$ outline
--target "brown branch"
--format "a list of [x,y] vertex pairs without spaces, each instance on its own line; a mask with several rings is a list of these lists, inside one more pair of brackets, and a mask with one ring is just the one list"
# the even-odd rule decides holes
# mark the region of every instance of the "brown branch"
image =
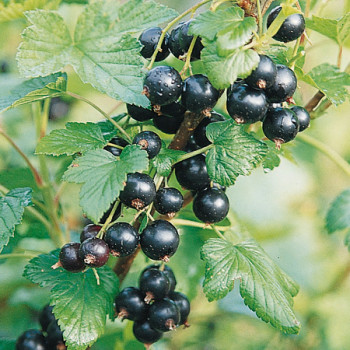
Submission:
[[309,113],[313,111],[318,105],[322,99],[325,95],[320,91],[318,91],[310,100],[305,106],[305,108]]

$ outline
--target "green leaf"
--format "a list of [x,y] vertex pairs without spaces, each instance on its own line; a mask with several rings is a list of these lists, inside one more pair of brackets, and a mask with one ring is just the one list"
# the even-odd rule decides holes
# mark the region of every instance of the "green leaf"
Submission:
[[249,175],[253,169],[261,163],[267,152],[267,148],[266,144],[256,139],[252,136],[243,131],[242,127],[237,125],[233,120],[208,124],[206,130],[207,137],[213,144],[213,148],[210,149],[206,157],[206,162],[209,176],[211,180],[225,186],[233,185],[236,179],[240,175]]
[[171,172],[171,169],[174,163],[176,163],[181,156],[187,153],[183,151],[174,150],[163,147],[162,148],[159,154],[152,160],[153,166],[157,169],[157,173],[162,176],[169,176]]
[[57,73],[44,77],[40,77],[28,80],[23,82],[11,90],[8,94],[3,97],[0,97],[0,112],[25,104],[34,102],[42,100],[50,97],[54,97],[58,96],[62,94],[62,92],[66,91],[67,77],[66,73]]
[[272,171],[272,170],[280,165],[280,159],[279,155],[281,154],[281,151],[277,149],[274,143],[270,142],[267,143],[268,149],[266,155],[263,160],[262,165],[265,173]]
[[14,237],[14,232],[15,226],[21,223],[21,222],[25,207],[32,205],[31,199],[32,197],[32,189],[27,187],[25,188],[17,188],[9,191],[4,197],[0,198],[0,252],[2,251],[3,247],[7,245],[9,241],[10,237]]
[[350,227],[350,189],[347,189],[338,196],[335,199],[331,204],[326,216],[326,227],[329,233],[333,233],[336,231],[345,229]]
[[115,201],[123,187],[127,178],[127,174],[148,169],[148,161],[147,152],[140,149],[138,145],[130,145],[125,147],[118,159],[110,153],[104,150],[99,150],[89,151],[82,156],[75,159],[71,166],[65,173],[63,177],[65,181],[83,184],[80,193],[80,205],[89,218],[96,222],[102,217],[103,213],[109,209],[111,203]]
[[236,244],[220,239],[209,239],[202,248],[201,253],[201,259],[205,261],[206,265],[205,272],[205,279],[203,283],[204,292],[209,301],[217,300],[222,298],[233,289],[236,279],[240,282],[240,293],[245,303],[252,311],[256,312],[257,316],[277,328],[286,333],[293,334],[298,333],[300,329],[300,324],[296,318],[292,308],[293,304],[293,298],[298,292],[298,287],[271,259],[255,240],[247,240]]
[[[99,127],[105,140],[108,141],[110,140],[117,135],[119,131],[109,120],[105,119],[96,123]],[[112,117],[113,120],[118,123],[128,114],[125,113],[123,113],[116,116]]]
[[96,149],[102,148],[106,145],[108,140],[105,140],[102,134],[101,129],[96,123],[66,123],[66,129],[60,129],[54,130],[48,135],[42,138],[37,146],[36,151],[37,154],[45,154],[57,156],[62,154],[71,155],[79,152],[82,153]]
[[53,312],[60,326],[69,349],[80,350],[84,350],[93,344],[104,331],[107,315],[113,316],[113,302],[118,290],[118,279],[110,268],[105,266],[98,269],[98,273],[100,280],[100,285],[98,285],[93,272],[90,268],[83,273],[72,273],[67,271],[62,268],[52,269],[51,266],[58,262],[59,249],[48,254],[39,256],[31,260],[25,268],[23,275],[33,283],[37,283],[42,287],[48,287],[51,291],[50,304],[54,306]]

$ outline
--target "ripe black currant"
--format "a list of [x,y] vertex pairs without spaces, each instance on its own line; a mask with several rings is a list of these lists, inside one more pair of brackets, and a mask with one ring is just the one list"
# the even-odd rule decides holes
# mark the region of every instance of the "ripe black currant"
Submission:
[[166,214],[171,217],[182,208],[183,202],[183,197],[180,191],[175,188],[162,188],[157,191],[156,197],[154,203],[155,208],[159,213],[164,215]]
[[151,110],[141,107],[135,105],[127,104],[127,111],[130,117],[138,121],[146,121],[151,119],[158,114],[156,114],[156,113]]
[[184,108],[180,102],[175,102],[167,105],[161,106],[157,112],[158,115],[163,115],[171,117],[174,117],[183,120],[184,116],[184,114],[186,111],[185,106]]
[[[170,286],[169,293],[175,290],[176,285],[177,283],[174,272],[173,271],[168,265],[164,265],[163,273],[166,275],[170,283]],[[161,269],[162,265],[154,264],[153,265],[149,265],[144,271],[148,270],[149,269]]]
[[179,162],[175,166],[175,173],[177,180],[181,186],[189,190],[199,190],[208,186],[209,186],[211,180],[209,178],[205,161],[205,156],[201,154]]
[[139,236],[137,232],[130,224],[123,222],[119,222],[108,228],[104,237],[105,242],[109,245],[110,252],[113,256],[120,257],[126,256],[130,255],[135,252],[139,243]]
[[55,320],[55,317],[52,310],[53,310],[53,307],[48,304],[41,310],[41,311],[39,315],[39,322],[43,331],[47,331],[47,329],[50,323]]
[[[143,47],[140,52],[143,57],[147,59],[151,58],[158,44],[160,37],[162,34],[162,29],[159,27],[153,27],[145,30],[140,34],[139,40]],[[169,42],[169,35],[170,34],[166,33],[163,41],[161,46],[161,50],[157,53],[155,61],[162,61],[170,54],[169,49],[168,40]]]
[[100,267],[106,264],[108,260],[109,256],[109,248],[107,244],[104,240],[97,238],[90,238],[81,243],[79,251],[80,258],[84,261],[85,265],[92,267]]
[[16,350],[45,350],[46,348],[46,340],[44,336],[41,331],[32,329],[26,331],[17,339],[16,346]]
[[229,201],[224,191],[216,188],[207,188],[197,192],[193,202],[193,211],[197,218],[204,222],[209,224],[218,222],[224,219],[228,213],[229,207]]
[[63,333],[60,328],[56,320],[52,321],[48,327],[47,332],[47,341],[48,349],[61,349],[66,349],[65,344],[63,337]]
[[179,128],[184,118],[184,117],[180,118],[164,115],[156,115],[153,119],[154,126],[158,129],[164,133],[169,134],[175,134]]
[[145,321],[139,322],[135,322],[133,325],[133,333],[136,339],[146,345],[146,349],[150,345],[158,341],[162,337],[163,333],[152,328],[149,321],[147,320]]
[[284,143],[288,142],[295,138],[299,130],[299,123],[298,119],[296,115],[292,110],[285,108],[275,108],[274,110],[269,110],[267,114],[263,123],[263,131],[266,137],[275,143],[278,148]]
[[149,175],[136,172],[137,173],[129,174],[127,176],[127,181],[123,191],[120,192],[120,198],[121,202],[130,207],[136,208],[138,210],[142,209],[152,203],[155,198],[156,194],[156,188],[153,179]]
[[140,290],[136,288],[132,287],[127,287],[122,290],[118,295],[115,300],[116,310],[119,318],[123,319],[127,319],[135,321],[141,321],[146,319],[147,317],[148,306],[146,304],[144,300],[144,296]]
[[218,100],[220,96],[220,92],[214,88],[207,77],[201,74],[197,74],[189,77],[184,81],[181,97],[181,102],[185,108],[194,113],[203,113],[208,114],[210,110],[214,107]]
[[147,226],[143,231],[140,239],[141,247],[146,256],[154,260],[162,260],[167,262],[171,256],[175,253],[178,247],[179,243],[179,235],[177,230],[170,222],[163,220],[156,220]]
[[188,141],[184,149],[184,151],[188,153],[199,149],[200,148],[201,148],[196,142],[193,135],[192,134]]
[[257,67],[245,80],[247,84],[251,87],[256,89],[260,89],[264,90],[272,85],[277,73],[277,69],[275,64],[268,56],[264,55],[259,55],[260,59],[259,63]]
[[199,124],[195,130],[193,134],[194,139],[196,144],[201,147],[209,146],[210,142],[206,136],[206,127],[211,123],[221,121],[225,121],[225,117],[218,113],[212,111],[210,117],[205,117]]
[[[115,202],[113,202],[108,210],[104,213],[102,217],[99,221],[101,223],[105,223],[105,222],[109,216],[115,204]],[[119,203],[116,210],[114,214],[113,213],[112,221],[115,221],[120,217],[121,213],[121,203]]]
[[169,48],[172,54],[177,58],[179,58],[185,54],[185,51],[180,47],[179,38],[180,33],[184,22],[181,22],[171,31],[169,41]]
[[93,224],[87,224],[83,229],[80,235],[80,242],[82,242],[86,240],[87,239],[96,237],[100,230],[101,230],[102,226]]
[[[193,35],[189,35],[188,33],[190,24],[193,20],[192,19],[182,24],[179,30],[178,39],[178,43],[180,50],[184,53],[188,52],[191,43],[193,39]],[[191,56],[191,60],[201,59],[200,58],[200,54],[204,46],[202,45],[200,37],[197,37]]]
[[296,89],[297,85],[297,79],[294,73],[291,69],[284,65],[280,64],[276,65],[277,73],[274,81],[271,87],[266,90],[266,97],[270,103],[278,103],[283,102],[292,97]]
[[183,293],[177,292],[173,291],[175,292],[173,292],[169,294],[169,298],[173,301],[174,301],[180,312],[180,320],[179,325],[183,325],[183,324],[188,327],[189,326],[187,320],[188,316],[190,312],[190,303],[187,297]]
[[144,79],[144,89],[143,91],[153,105],[161,106],[172,103],[178,100],[181,94],[182,90],[182,80],[180,74],[173,68],[169,66],[157,66],[148,72]]
[[164,332],[174,330],[180,321],[180,312],[178,308],[175,303],[171,300],[166,298],[161,300],[156,301],[150,306],[149,313],[149,320],[151,327],[159,331]]
[[[116,137],[111,139],[110,143],[112,143],[118,146],[124,147],[128,145],[129,143],[125,140],[119,137]],[[108,145],[103,148],[115,156],[117,156],[119,157],[122,151],[122,149]]]
[[141,291],[145,296],[145,301],[148,305],[152,300],[157,300],[162,299],[167,296],[170,290],[170,282],[166,275],[161,270],[154,268],[150,268],[143,271],[140,277],[139,282],[139,287]]
[[79,256],[80,243],[77,243],[73,242],[71,243],[65,244],[61,249],[59,256],[59,264],[66,270],[72,272],[80,272],[84,270],[85,269],[85,265],[83,259]]
[[[302,14],[293,14],[288,16],[282,24],[277,33],[273,37],[275,40],[283,42],[289,42],[295,40],[300,37],[303,33],[305,29],[305,20]],[[280,12],[282,8],[280,5],[272,9],[268,16],[267,21],[267,27],[269,27],[276,18]]]
[[7,61],[3,60],[1,60],[0,63],[0,73],[9,73],[10,71],[10,67]]
[[141,149],[146,150],[150,159],[154,158],[160,151],[162,143],[160,138],[155,132],[151,131],[142,131],[135,136],[133,140],[133,144],[137,144],[142,147],[141,148]]
[[296,115],[298,119],[299,123],[299,132],[301,132],[305,130],[305,129],[309,127],[311,118],[310,119],[310,115],[306,109],[300,106],[293,106],[291,109]]

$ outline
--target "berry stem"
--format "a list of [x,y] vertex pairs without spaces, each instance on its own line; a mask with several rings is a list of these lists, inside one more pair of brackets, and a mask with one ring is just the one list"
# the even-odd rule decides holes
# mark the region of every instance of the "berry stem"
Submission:
[[274,0],[267,0],[264,5],[261,12],[261,15],[264,16],[264,15],[267,11],[271,5]]
[[[171,222],[172,224],[182,226],[188,226],[200,228],[205,229],[213,229],[214,225],[209,225],[194,221],[183,219],[172,219]],[[215,226],[218,230],[223,231],[224,231],[230,228],[230,226]]]
[[198,37],[199,36],[194,36],[189,47],[187,54],[185,63],[180,73],[183,79],[186,72],[188,68],[191,76],[193,73],[192,74],[191,62],[191,58],[192,54],[196,41]]
[[111,222],[119,204],[119,200],[117,200],[114,205],[109,215],[99,232],[96,237],[102,239],[103,239],[104,234],[107,228]]
[[100,285],[100,278],[98,273],[96,269],[97,268],[92,268],[94,274],[96,279],[97,285]]
[[107,145],[109,146],[123,150],[125,148],[122,146],[118,145],[108,142]]
[[174,164],[178,163],[182,161],[190,158],[200,154],[204,153],[214,147],[214,145],[212,144],[209,145],[199,149],[185,154],[180,157]]
[[296,41],[293,51],[292,55],[292,59],[289,66],[290,68],[290,69],[294,70],[295,64],[297,59],[299,58],[298,53],[299,48],[301,41],[301,37],[299,37]]
[[260,0],[256,0],[258,16],[259,35],[260,36],[262,35],[263,31],[263,16],[262,16]]
[[211,227],[221,239],[226,240],[226,238],[224,236],[216,226],[212,225],[210,225]]
[[7,254],[1,254],[0,256],[0,260],[5,259],[16,259],[20,258],[27,259],[31,259],[37,256],[36,254],[26,253],[11,253]]

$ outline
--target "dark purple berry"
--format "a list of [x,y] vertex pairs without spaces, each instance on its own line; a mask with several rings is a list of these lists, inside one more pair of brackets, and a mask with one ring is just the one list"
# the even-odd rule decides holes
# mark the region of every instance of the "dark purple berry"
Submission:
[[188,141],[184,149],[184,151],[188,153],[199,149],[201,148],[196,142],[193,135],[192,134]]
[[87,224],[83,229],[80,235],[80,242],[82,242],[86,240],[87,239],[96,237],[97,235],[100,231],[102,227],[103,226],[92,224]]
[[[101,223],[105,223],[105,222],[109,216],[115,204],[115,202],[113,202],[108,210],[104,213],[102,217],[99,221]],[[115,213],[113,215],[111,222],[115,221],[120,217],[121,213],[121,204],[120,202],[116,209]]]
[[[163,272],[167,277],[170,283],[170,286],[169,293],[175,290],[176,285],[177,283],[174,272],[173,271],[168,265],[164,265],[164,267]],[[154,265],[149,265],[144,271],[148,270],[149,269],[161,269],[161,268],[163,265],[153,264]]]
[[172,300],[168,299],[159,300],[154,302],[150,307],[149,312],[149,320],[151,327],[157,330],[162,332],[166,332],[172,330],[176,328],[180,321],[180,312],[176,304]]
[[[192,19],[182,24],[179,30],[178,39],[179,47],[182,52],[187,53],[193,39],[193,35],[189,35],[188,33],[190,24],[193,20]],[[191,56],[191,60],[193,60],[200,59],[200,55],[202,50],[204,47],[201,42],[201,41],[200,37],[197,37]]]
[[146,304],[144,300],[144,296],[139,289],[132,287],[127,287],[122,290],[118,295],[115,300],[116,310],[119,318],[124,319],[128,319],[134,321],[141,321],[146,319],[147,317],[148,306]]
[[271,87],[275,79],[277,73],[277,69],[275,63],[268,56],[264,55],[259,55],[260,59],[259,63],[256,69],[252,71],[252,73],[244,81],[252,88],[264,90],[269,87]]
[[10,71],[10,67],[7,61],[3,60],[1,61],[0,62],[0,73],[9,73]]
[[[147,29],[143,31],[139,38],[139,40],[143,47],[140,52],[143,57],[147,59],[151,58],[158,44],[160,38],[162,34],[162,29],[159,27],[153,27]],[[167,32],[161,46],[161,50],[157,53],[155,61],[162,61],[170,54],[168,45],[169,35]]]
[[225,121],[225,117],[218,113],[212,111],[210,117],[205,117],[199,124],[195,130],[193,134],[194,139],[196,144],[201,147],[203,147],[207,146],[211,143],[206,136],[206,128],[209,124],[214,122]]
[[146,121],[151,119],[158,114],[156,114],[156,113],[151,110],[141,107],[135,105],[127,104],[127,111],[130,117],[138,121]]
[[187,297],[183,293],[177,292],[173,292],[169,294],[169,298],[173,301],[174,301],[180,312],[180,321],[179,325],[183,325],[188,326],[187,319],[190,312],[190,303]]
[[48,327],[51,322],[55,320],[55,317],[53,313],[53,307],[48,304],[41,310],[39,317],[39,322],[43,331],[46,332]]
[[139,342],[143,343],[147,346],[146,347],[156,342],[162,338],[163,333],[152,328],[149,321],[147,320],[145,321],[139,322],[135,322],[133,326],[133,333],[135,337]]
[[184,118],[184,117],[180,118],[164,115],[158,115],[153,118],[153,120],[154,126],[159,130],[167,134],[175,134],[178,130]]
[[51,350],[61,350],[66,349],[65,344],[63,337],[63,333],[60,328],[56,320],[51,322],[47,330],[47,341],[48,349]]
[[76,243],[72,242],[74,243],[69,243],[64,245],[61,249],[59,256],[59,264],[66,270],[72,272],[80,272],[84,270],[85,269],[85,265],[83,259],[79,256],[80,243]]
[[156,197],[154,203],[155,208],[159,213],[164,215],[166,214],[171,217],[175,215],[182,207],[184,199],[180,191],[175,188],[162,188],[157,191]]
[[107,244],[104,240],[97,238],[90,238],[81,243],[79,253],[80,257],[84,262],[86,266],[93,267],[100,267],[106,264],[108,260],[109,256],[109,248]]
[[[129,143],[125,140],[119,137],[115,137],[110,140],[110,143],[117,145],[117,146],[126,147]],[[123,149],[108,145],[103,148],[115,156],[117,156],[119,157]]]
[[186,109],[179,102],[175,102],[170,104],[162,106],[161,106],[157,112],[158,115],[162,115],[172,117],[183,120]]
[[143,271],[140,277],[139,282],[139,287],[141,291],[145,296],[145,301],[148,305],[152,300],[157,300],[162,299],[167,296],[170,290],[170,282],[166,275],[161,270],[154,268],[150,268]]
[[185,54],[185,51],[180,47],[179,36],[183,26],[184,22],[181,22],[171,31],[169,41],[169,48],[172,54],[177,58],[179,58]]
[[16,350],[46,350],[46,341],[44,336],[41,331],[32,329],[26,331],[17,339],[16,346]]
[[306,109],[300,106],[293,106],[291,109],[296,115],[298,119],[299,123],[299,132],[301,132],[308,128],[310,124],[310,119],[311,121],[310,115]]
[[147,152],[150,159],[154,158],[160,151],[162,143],[160,138],[155,132],[151,131],[142,131],[135,136],[133,140],[133,144],[136,144],[142,147],[140,148],[144,150]]

